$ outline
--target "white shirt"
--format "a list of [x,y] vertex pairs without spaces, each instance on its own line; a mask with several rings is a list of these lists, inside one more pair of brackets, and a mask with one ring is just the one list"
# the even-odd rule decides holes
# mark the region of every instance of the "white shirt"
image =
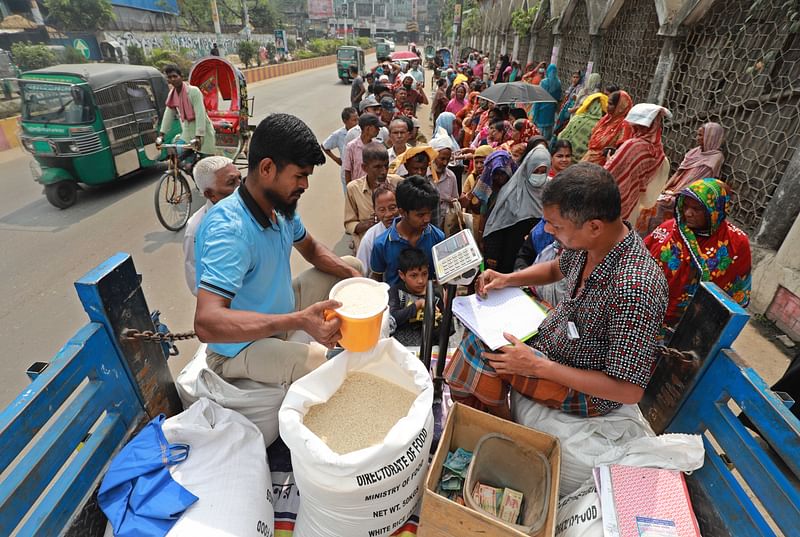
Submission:
[[[337,148],[339,152],[339,158],[344,161],[348,131],[345,127],[341,127],[332,133],[323,141],[322,145],[323,149],[331,150]],[[344,186],[345,174],[343,167],[340,164],[340,178]]]
[[341,127],[332,133],[323,141],[322,145],[323,149],[330,150],[337,148],[339,152],[339,157],[343,159],[346,144],[345,140],[348,132],[345,127]]
[[382,233],[388,229],[382,222],[378,222],[367,230],[363,236],[359,245],[356,256],[362,263],[364,275],[365,277],[369,277],[370,258],[375,239]]
[[197,294],[195,251],[195,237],[198,229],[208,211],[213,205],[209,199],[204,206],[194,213],[188,221],[185,230],[183,242],[184,264],[185,279],[191,293],[196,296]]

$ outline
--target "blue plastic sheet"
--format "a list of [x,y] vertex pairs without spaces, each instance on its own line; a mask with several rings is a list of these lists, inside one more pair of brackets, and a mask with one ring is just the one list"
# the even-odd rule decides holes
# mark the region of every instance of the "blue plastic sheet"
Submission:
[[199,499],[171,478],[169,467],[188,458],[189,446],[185,444],[168,444],[162,430],[165,415],[161,414],[149,422],[120,452],[113,460],[101,484],[98,494],[98,503],[111,523],[116,537],[163,536],[168,532],[185,510]]

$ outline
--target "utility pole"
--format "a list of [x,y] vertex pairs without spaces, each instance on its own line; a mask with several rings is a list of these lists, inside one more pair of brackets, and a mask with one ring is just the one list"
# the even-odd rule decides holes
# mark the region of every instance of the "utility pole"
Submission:
[[213,22],[216,37],[218,45],[221,40],[221,29],[219,17],[218,8],[216,0],[210,0],[212,20]]
[[244,33],[245,37],[248,41],[251,39],[251,35],[249,19],[249,14],[246,0],[242,0],[244,25]]
[[459,58],[458,59],[459,52],[458,47],[460,43],[460,34],[462,18],[463,0],[457,0],[454,6],[454,13],[452,31],[453,36],[451,52],[451,60],[454,66],[458,62]]

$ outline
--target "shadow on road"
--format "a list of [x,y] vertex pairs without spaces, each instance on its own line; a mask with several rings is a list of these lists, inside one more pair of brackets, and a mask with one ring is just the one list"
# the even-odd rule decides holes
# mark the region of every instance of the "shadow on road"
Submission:
[[[142,250],[147,253],[152,253],[156,251],[166,244],[175,243],[182,243],[184,235],[184,230],[173,232],[161,227],[156,217],[154,211],[153,216],[153,221],[158,230],[145,234],[145,244]],[[193,188],[192,191],[192,203],[191,214],[193,214],[205,204],[206,200],[198,190]]]
[[[78,200],[75,205],[67,209],[61,210],[49,204],[42,193],[41,198],[0,218],[0,224],[15,227],[28,228],[32,231],[58,232],[82,221],[87,218],[108,208],[132,194],[151,186],[159,179],[163,171],[160,167],[156,167],[134,173],[118,181],[98,186],[90,186],[82,185],[82,190],[78,194]],[[153,208],[153,217],[155,220],[155,213]]]

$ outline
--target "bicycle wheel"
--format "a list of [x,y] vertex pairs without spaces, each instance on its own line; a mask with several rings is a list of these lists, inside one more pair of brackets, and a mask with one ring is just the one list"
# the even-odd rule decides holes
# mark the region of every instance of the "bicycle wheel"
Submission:
[[191,189],[185,177],[179,173],[175,175],[169,172],[164,174],[158,183],[154,198],[155,209],[158,220],[167,230],[178,231],[186,225],[191,215],[192,199]]

